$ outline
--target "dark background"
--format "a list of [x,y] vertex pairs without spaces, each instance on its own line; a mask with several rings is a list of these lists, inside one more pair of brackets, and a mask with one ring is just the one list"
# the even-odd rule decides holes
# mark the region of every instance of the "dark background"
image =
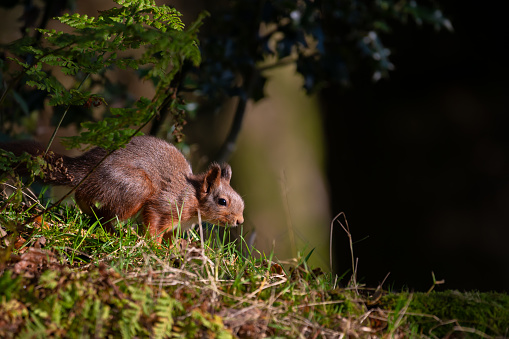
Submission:
[[[359,259],[359,278],[371,286],[380,283],[387,273],[391,272],[386,286],[426,290],[432,285],[431,270],[438,279],[446,279],[442,288],[456,289],[509,291],[509,197],[508,70],[507,55],[509,35],[506,14],[500,2],[451,1],[441,4],[444,14],[451,19],[455,32],[430,33],[432,27],[422,28],[412,24],[396,27],[395,33],[383,38],[393,52],[391,58],[396,67],[390,78],[373,85],[354,81],[354,90],[329,89],[321,95],[328,149],[328,174],[331,186],[332,213],[345,212],[355,241],[365,239],[355,244],[355,254]],[[347,238],[343,232],[335,231],[336,259],[335,271],[341,274],[351,267]]]

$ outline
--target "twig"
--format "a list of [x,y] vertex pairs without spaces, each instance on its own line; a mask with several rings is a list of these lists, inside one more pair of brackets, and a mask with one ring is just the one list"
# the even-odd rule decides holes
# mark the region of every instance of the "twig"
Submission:
[[452,328],[453,333],[454,331],[461,332],[470,333],[474,334],[483,338],[492,338],[492,337],[474,328],[471,328],[460,326],[459,325]]
[[[52,143],[53,143],[55,137],[65,117],[71,106],[70,102],[66,108],[62,116],[57,125],[54,129],[44,153],[44,155],[48,153]],[[91,73],[87,73],[87,74],[78,86],[77,89],[78,91],[84,83],[89,77]]]
[[345,212],[341,212],[332,220],[330,228],[330,265],[331,271],[333,266],[332,257],[333,232],[333,227],[334,223],[338,218],[342,216],[345,221],[345,225],[339,221],[338,222],[346,233],[348,237],[349,241],[351,256],[351,263],[353,272],[352,276],[352,280],[356,293],[359,294],[357,288],[357,282],[356,278],[357,270],[357,266],[353,248],[353,240],[349,228],[348,222],[344,213]]
[[297,255],[297,251],[296,246],[294,230],[291,217],[289,205],[288,200],[288,191],[286,187],[286,177],[284,169],[281,173],[281,193],[283,197],[284,203],[285,211],[287,222],[286,221],[288,231],[290,244],[291,248],[291,256],[294,257]]
[[[32,201],[36,204],[43,208],[45,207],[43,206],[35,195],[30,189],[26,188],[25,189],[31,194],[27,194],[24,190],[22,190],[22,194]],[[17,189],[16,187],[7,183],[2,183],[2,184],[15,190]]]
[[226,162],[234,151],[238,137],[242,124],[245,114],[247,102],[251,97],[259,77],[259,71],[253,66],[250,76],[244,79],[244,84],[245,93],[239,96],[239,99],[230,131],[226,139],[215,158],[217,162]]
[[322,302],[308,303],[301,305],[294,306],[297,308],[310,307],[314,306],[331,305],[344,303],[344,300],[334,300],[332,301],[326,301]]

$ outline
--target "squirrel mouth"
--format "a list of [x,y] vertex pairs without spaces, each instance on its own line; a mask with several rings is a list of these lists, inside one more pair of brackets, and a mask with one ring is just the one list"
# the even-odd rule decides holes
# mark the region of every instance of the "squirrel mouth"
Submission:
[[237,223],[221,222],[217,220],[212,224],[222,227],[238,227],[240,224]]

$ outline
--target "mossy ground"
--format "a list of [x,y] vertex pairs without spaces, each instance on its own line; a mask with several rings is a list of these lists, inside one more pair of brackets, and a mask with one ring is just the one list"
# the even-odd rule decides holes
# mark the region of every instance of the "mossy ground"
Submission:
[[421,333],[431,336],[443,337],[455,332],[467,333],[477,336],[489,335],[503,337],[507,337],[509,333],[509,298],[508,294],[496,293],[464,292],[450,291],[423,293],[413,293],[405,292],[388,294],[380,298],[380,305],[388,309],[401,310],[405,307],[404,312],[408,322],[418,327]]
[[351,282],[341,287],[334,276],[308,266],[305,257],[284,263],[248,248],[241,238],[234,240],[228,239],[228,233],[208,232],[201,238],[198,231],[160,247],[146,237],[140,236],[128,223],[116,237],[104,233],[99,222],[86,217],[73,207],[62,207],[26,226],[19,227],[38,207],[26,209],[4,205],[1,215],[0,306],[0,337],[29,337],[96,338],[113,337],[134,338],[143,337],[166,338],[249,338],[272,337],[300,338],[383,337],[506,337],[509,333],[509,297],[505,294],[449,291],[422,293],[401,292],[397,293],[363,287]]

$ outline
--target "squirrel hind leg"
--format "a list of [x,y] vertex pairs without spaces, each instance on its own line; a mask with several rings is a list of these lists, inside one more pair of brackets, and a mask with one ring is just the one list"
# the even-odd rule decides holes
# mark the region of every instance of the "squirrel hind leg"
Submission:
[[116,222],[116,216],[100,208],[98,208],[87,203],[82,200],[77,200],[77,203],[81,211],[94,219],[99,220],[103,228],[107,233],[112,234],[116,234],[114,226]]
[[92,202],[83,199],[79,199],[77,194],[76,200],[79,207],[83,212],[93,218],[97,218],[100,222],[105,231],[111,234],[119,234],[116,231],[114,226],[116,225],[117,221],[123,221],[128,219],[136,215],[140,210],[142,206],[141,204],[129,205],[131,206],[124,205],[120,208],[108,208],[108,206],[97,206]]
[[116,167],[102,166],[98,167],[95,172],[78,187],[75,192],[75,197],[78,204],[83,211],[89,214],[91,212],[102,218],[103,222],[107,222],[113,219],[113,222],[109,222],[106,227],[111,230],[113,229],[112,225],[116,222],[114,218],[117,217],[119,221],[123,221],[135,216],[143,207],[146,202],[153,193],[155,189],[149,176],[143,171],[127,166],[122,167],[121,164]]
[[109,213],[105,213],[105,212],[99,209],[96,213],[97,218],[100,220],[101,225],[106,232],[113,235],[117,235],[119,234],[117,230],[116,230],[114,226],[117,222],[117,218]]

